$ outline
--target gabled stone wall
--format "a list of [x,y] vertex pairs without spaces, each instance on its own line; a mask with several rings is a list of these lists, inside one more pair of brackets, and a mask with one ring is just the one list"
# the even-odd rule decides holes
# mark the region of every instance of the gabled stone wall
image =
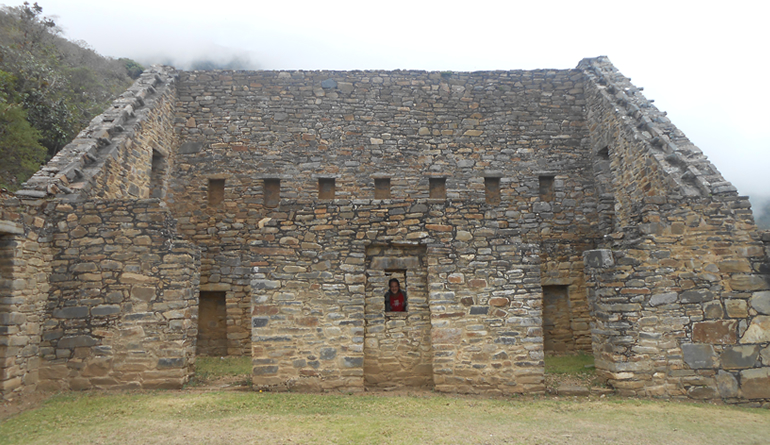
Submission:
[[605,150],[608,160],[596,162],[602,177],[611,179],[615,205],[614,226],[602,245],[607,249],[588,253],[585,260],[593,322],[593,346],[597,367],[621,394],[722,399],[731,402],[767,403],[770,398],[770,361],[763,354],[770,344],[765,305],[770,287],[767,252],[752,217],[747,197],[738,197],[735,188],[723,179],[717,170],[687,138],[604,58],[580,62],[591,81],[586,86],[587,112],[595,153]]
[[174,115],[174,70],[167,68],[155,68],[148,71],[103,114],[98,117],[17,192],[15,197],[3,197],[0,207],[0,327],[0,392],[4,398],[35,389],[62,389],[156,387],[180,387],[193,371],[197,308],[199,249],[175,237],[175,223],[161,201],[138,200],[152,194],[163,197],[178,138],[172,130]]
[[[67,200],[90,199],[135,199],[148,198],[155,184],[159,187],[158,197],[162,196],[165,190],[164,180],[173,166],[173,156],[177,149],[176,144],[177,138],[173,131],[174,115],[175,84],[176,72],[170,67],[151,67],[102,114],[94,118],[84,130],[26,182],[15,195],[26,198],[43,198],[53,196]],[[153,153],[157,159],[153,175]]]

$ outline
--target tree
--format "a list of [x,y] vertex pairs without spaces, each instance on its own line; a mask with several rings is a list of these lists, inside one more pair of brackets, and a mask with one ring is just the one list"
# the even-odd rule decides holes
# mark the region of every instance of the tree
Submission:
[[45,160],[46,150],[38,141],[40,137],[40,133],[30,125],[26,118],[26,112],[21,104],[12,102],[14,98],[13,90],[8,87],[16,81],[13,75],[0,70],[0,159],[4,159],[0,166],[0,186],[7,188],[16,189],[27,178],[36,172],[40,166]]
[[[53,20],[42,15],[43,9],[39,4],[25,2],[22,6],[0,8],[0,69],[4,74],[3,80],[2,119],[4,131],[3,161],[12,159],[19,162],[11,168],[0,169],[0,183],[11,185],[25,180],[25,175],[33,174],[39,164],[39,146],[44,146],[50,159],[98,114],[108,107],[112,99],[126,89],[132,81],[127,67],[132,68],[131,75],[138,76],[142,67],[132,61],[110,59],[99,55],[84,42],[71,42],[60,35],[60,30]],[[30,136],[36,136],[39,140],[37,144],[29,145]],[[11,139],[21,144],[17,149],[10,144]]]

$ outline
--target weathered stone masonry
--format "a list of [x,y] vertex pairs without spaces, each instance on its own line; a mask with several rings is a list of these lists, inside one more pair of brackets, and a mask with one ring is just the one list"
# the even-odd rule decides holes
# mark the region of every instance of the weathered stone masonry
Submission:
[[[767,403],[770,375],[766,235],[756,231],[747,203],[691,143],[604,58],[583,60],[577,69],[466,73],[390,72],[175,72],[161,67],[147,74],[2,207],[0,246],[0,342],[3,394],[45,388],[157,387],[182,385],[191,372],[198,338],[198,353],[252,354],[255,385],[261,388],[316,390],[409,387],[492,394],[543,391],[543,356],[550,351],[593,350],[599,372],[622,394],[721,399],[737,403]],[[389,277],[400,277],[408,293],[408,313],[385,313],[383,296]],[[198,295],[206,296],[201,317],[207,323],[198,334]]]
[[[106,113],[94,119],[91,125],[28,182],[15,198],[6,199],[0,209],[0,267],[3,271],[0,287],[0,384],[4,397],[12,397],[13,393],[41,389],[136,388],[178,387],[188,379],[194,362],[197,301],[199,249],[175,236],[175,222],[160,199],[147,199],[155,182],[168,173],[151,167],[153,156],[157,164],[168,165],[176,149],[173,121],[174,80],[167,70],[147,71]],[[165,162],[157,161],[165,153]]]

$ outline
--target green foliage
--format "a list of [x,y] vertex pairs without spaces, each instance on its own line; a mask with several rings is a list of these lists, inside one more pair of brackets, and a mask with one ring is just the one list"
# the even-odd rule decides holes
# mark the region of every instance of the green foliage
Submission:
[[[96,115],[102,112],[114,97],[126,89],[132,82],[126,63],[99,55],[83,42],[72,42],[60,36],[60,31],[53,20],[42,15],[43,7],[25,2],[22,6],[0,8],[0,69],[7,74],[3,79],[5,121],[9,126],[5,129],[5,133],[19,131],[19,135],[4,135],[5,140],[28,141],[31,134],[38,136],[40,144],[47,149],[47,156],[51,157],[72,139]],[[18,159],[20,163],[12,167],[0,170],[0,181],[7,184],[16,183],[35,171],[31,164],[39,165],[38,150],[33,150],[26,144],[17,148],[10,145],[3,146],[5,159]],[[29,122],[25,127],[19,120]],[[29,125],[36,131],[30,133]]]
[[132,59],[126,58],[121,58],[117,60],[122,63],[123,63],[129,76],[133,79],[137,79],[141,75],[145,68],[140,64]]
[[0,70],[0,157],[3,161],[0,165],[0,186],[14,190],[25,180],[34,173],[45,159],[45,149],[38,141],[41,134],[28,123],[25,109],[20,104],[12,102],[14,98],[13,90],[9,87],[15,80],[13,75]]

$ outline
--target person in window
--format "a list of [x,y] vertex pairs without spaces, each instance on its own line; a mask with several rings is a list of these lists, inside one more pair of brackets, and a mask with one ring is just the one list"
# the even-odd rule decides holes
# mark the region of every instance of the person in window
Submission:
[[398,311],[407,311],[407,303],[406,292],[400,289],[400,284],[397,278],[392,278],[389,282],[389,291],[386,292],[385,297],[385,312]]

